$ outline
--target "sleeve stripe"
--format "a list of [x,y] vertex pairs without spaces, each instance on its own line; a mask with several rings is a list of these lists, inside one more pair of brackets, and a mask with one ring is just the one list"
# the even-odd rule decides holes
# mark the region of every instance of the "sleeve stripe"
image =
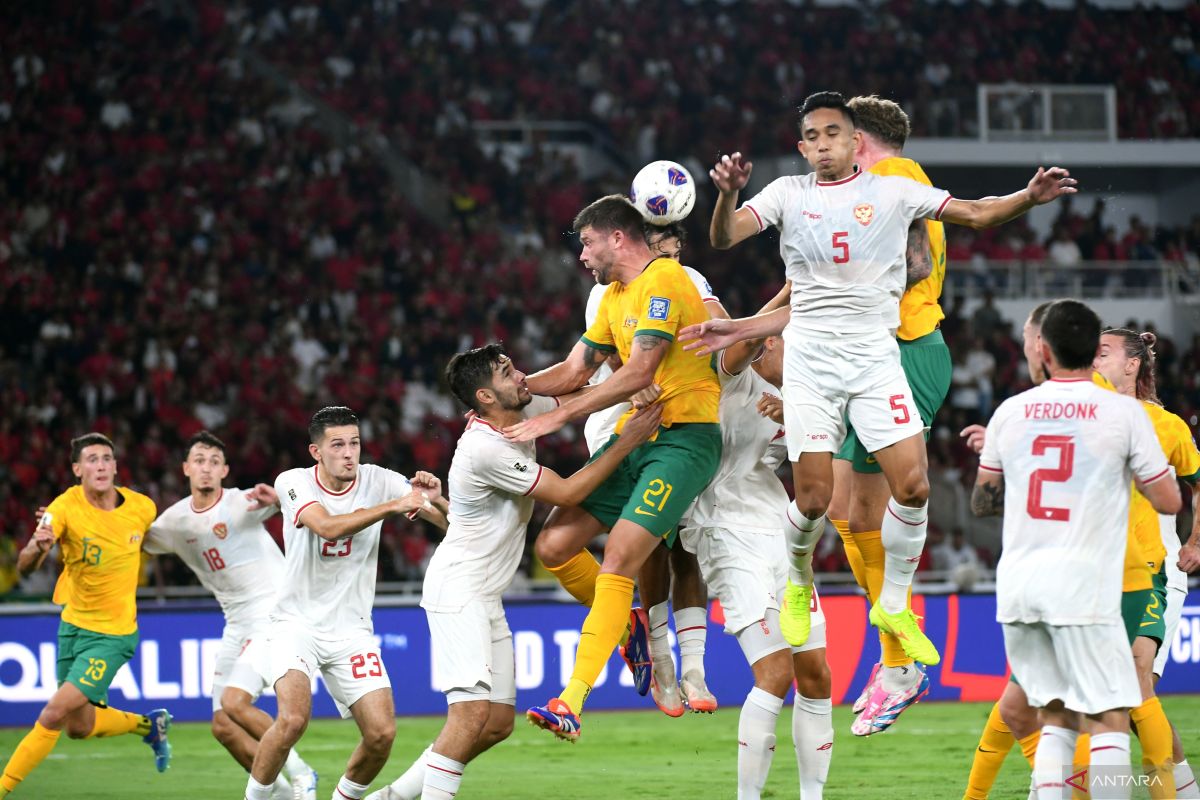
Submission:
[[1143,487],[1157,481],[1169,474],[1172,469],[1168,466],[1159,473],[1148,479],[1142,481]]
[[669,342],[673,342],[675,339],[674,335],[665,331],[646,328],[640,328],[635,331],[634,337],[648,335],[665,339]]
[[594,349],[604,352],[613,353],[617,351],[616,347],[609,345],[605,345],[597,343],[591,340],[586,336],[581,336],[580,340]]
[[765,227],[760,215],[751,205],[747,204],[744,207],[750,210],[754,215],[756,219],[758,226],[759,232],[763,231]]
[[295,515],[293,525],[298,528],[302,527],[299,521],[299,518],[302,512],[310,506],[320,502],[316,500],[312,500],[306,503],[298,509]]
[[952,195],[948,194],[943,201],[936,212],[934,216],[934,220],[940,220],[943,212],[946,207],[950,201],[954,199]]
[[1003,474],[1003,470],[1001,468],[991,467],[984,464],[980,463],[978,467],[981,470],[985,471],[999,474]]
[[539,470],[532,485],[523,494],[523,496],[528,496],[536,487],[540,481],[544,468],[539,464]]

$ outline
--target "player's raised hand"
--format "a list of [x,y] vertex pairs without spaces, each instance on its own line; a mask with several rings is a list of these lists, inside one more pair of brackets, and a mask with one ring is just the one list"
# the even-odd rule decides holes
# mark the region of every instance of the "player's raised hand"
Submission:
[[756,409],[759,414],[770,419],[780,425],[784,424],[782,398],[764,391],[756,405]]
[[662,390],[661,386],[652,383],[651,385],[633,395],[629,401],[634,409],[640,409],[645,408],[653,404],[661,394]]
[[1189,544],[1184,544],[1180,549],[1177,565],[1179,569],[1186,573],[1191,573],[1200,568],[1200,548]]
[[1077,181],[1071,177],[1068,171],[1064,168],[1054,167],[1047,169],[1039,167],[1038,171],[1028,184],[1027,190],[1031,199],[1039,205],[1051,202],[1061,196],[1067,194],[1073,194],[1077,192]]
[[978,423],[965,427],[960,433],[960,437],[965,437],[967,447],[977,454],[981,453],[984,446],[986,428]]
[[561,417],[556,410],[541,414],[504,429],[504,435],[509,441],[518,442],[532,441],[538,438],[558,431],[565,424],[566,419]]
[[697,356],[706,356],[723,349],[741,340],[740,329],[735,320],[721,319],[712,319],[684,327],[678,333],[678,341],[684,343],[683,350],[694,351]]
[[752,171],[753,166],[751,162],[744,161],[741,152],[736,152],[731,155],[722,155],[710,172],[710,177],[721,193],[736,193],[745,187]]
[[413,489],[413,491],[406,495],[392,501],[394,508],[394,513],[412,516],[420,510],[432,508],[430,501],[424,492],[418,489]]
[[279,506],[279,499],[277,494],[272,486],[262,483],[257,483],[253,488],[246,493],[247,499],[251,501],[250,510],[257,510],[271,506]]
[[442,481],[435,475],[425,471],[417,471],[414,475],[411,481],[411,485],[416,489],[420,490],[425,493],[430,500],[435,500],[442,496]]
[[53,531],[45,506],[40,506],[37,513],[38,525],[35,530],[32,538],[40,552],[46,552],[55,544],[55,539]]
[[649,439],[660,427],[662,415],[662,405],[654,404],[640,409],[625,422],[619,439],[626,441],[631,441],[635,446]]

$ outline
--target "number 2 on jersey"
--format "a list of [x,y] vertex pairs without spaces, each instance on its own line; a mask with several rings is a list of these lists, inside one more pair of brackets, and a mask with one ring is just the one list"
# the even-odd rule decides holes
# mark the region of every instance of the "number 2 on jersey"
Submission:
[[1027,512],[1033,519],[1067,522],[1070,518],[1070,509],[1042,506],[1042,491],[1044,483],[1061,483],[1066,481],[1073,475],[1075,445],[1071,436],[1046,434],[1035,437],[1032,447],[1032,455],[1037,456],[1045,455],[1048,450],[1058,449],[1059,462],[1057,467],[1038,469],[1031,473],[1027,497]]
[[849,244],[846,240],[850,232],[833,232],[832,237],[832,246],[835,251],[840,251],[840,255],[835,254],[832,260],[834,264],[844,264],[849,262],[850,258]]

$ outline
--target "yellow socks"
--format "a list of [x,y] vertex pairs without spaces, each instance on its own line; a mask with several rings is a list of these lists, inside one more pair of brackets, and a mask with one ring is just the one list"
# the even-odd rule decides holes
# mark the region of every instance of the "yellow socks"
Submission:
[[567,591],[582,604],[589,607],[593,604],[597,588],[596,584],[600,569],[600,564],[588,550],[584,549],[562,565],[555,567],[546,567]]
[[[1031,769],[1033,768],[1035,755],[1040,738],[1040,729],[1019,740],[1018,740],[1022,754],[1026,759]],[[1081,739],[1085,734],[1080,734]]]
[[[1076,741],[1076,748],[1073,756],[1072,767],[1074,773],[1078,773],[1088,768],[1090,761],[1091,739],[1090,734],[1081,731]],[[1088,794],[1074,788],[1071,793],[1072,800],[1089,800]]]
[[858,585],[867,591],[867,581],[865,564],[857,543],[854,536],[850,532],[847,520],[829,520],[838,532],[843,544],[847,560]]
[[963,800],[986,800],[1007,755],[1015,743],[1015,739],[1009,727],[1002,721],[998,704],[993,705],[978,744],[973,760],[968,779],[968,785]]
[[[869,531],[851,534],[863,561],[868,601],[872,604],[878,599],[883,583],[885,555],[881,540],[881,531]],[[882,655],[881,662],[885,667],[900,667],[912,664],[913,660],[905,654],[902,647],[896,637],[890,634],[880,632],[881,651]],[[911,599],[911,588],[908,595]]]
[[1151,697],[1136,708],[1131,710],[1130,716],[1142,749],[1142,764],[1145,774],[1151,776],[1150,791],[1151,797],[1157,798],[1162,797],[1173,798],[1175,794],[1173,771],[1174,770],[1171,728],[1158,697]]
[[15,789],[52,751],[61,735],[61,731],[51,730],[35,722],[32,730],[24,737],[10,758],[0,778],[0,785],[7,793]]
[[86,738],[99,738],[125,734],[135,734],[143,737],[149,733],[151,727],[148,718],[142,715],[123,711],[108,707],[95,707],[95,723],[93,728]]
[[601,574],[595,580],[595,599],[590,612],[583,623],[574,669],[571,679],[560,695],[560,699],[567,704],[574,713],[579,714],[588,694],[627,626],[632,605],[634,589],[634,580],[613,574]]

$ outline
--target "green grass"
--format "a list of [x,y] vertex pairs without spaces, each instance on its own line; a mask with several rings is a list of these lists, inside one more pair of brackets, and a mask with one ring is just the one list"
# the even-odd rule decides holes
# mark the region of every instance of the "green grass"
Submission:
[[[691,715],[672,721],[656,711],[588,714],[581,743],[568,745],[519,721],[514,736],[469,766],[459,798],[497,800],[536,797],[536,787],[557,786],[550,796],[567,800],[610,798],[730,798],[736,795],[736,733],[738,708],[731,705],[713,716]],[[825,796],[829,800],[864,800],[868,798],[960,798],[980,731],[990,708],[985,704],[926,703],[907,713],[894,732],[861,740],[849,734],[850,708],[836,707],[834,757]],[[38,799],[138,800],[142,798],[241,798],[246,776],[217,744],[204,724],[180,724],[172,728],[175,756],[171,770],[161,776],[154,772],[150,751],[132,736],[90,741],[64,740],[16,794],[16,800]],[[321,720],[311,725],[298,750],[322,775],[320,798],[328,798],[358,735],[352,722]],[[441,718],[400,718],[392,759],[373,788],[397,777],[431,740],[442,724]],[[764,798],[798,798],[796,767],[790,740],[790,706],[780,721],[776,757]],[[1200,755],[1200,697],[1170,696],[1164,703],[1189,752]],[[1025,798],[1029,771],[1016,748],[1006,761],[992,798]],[[26,731],[0,729],[0,754],[6,758]]]

